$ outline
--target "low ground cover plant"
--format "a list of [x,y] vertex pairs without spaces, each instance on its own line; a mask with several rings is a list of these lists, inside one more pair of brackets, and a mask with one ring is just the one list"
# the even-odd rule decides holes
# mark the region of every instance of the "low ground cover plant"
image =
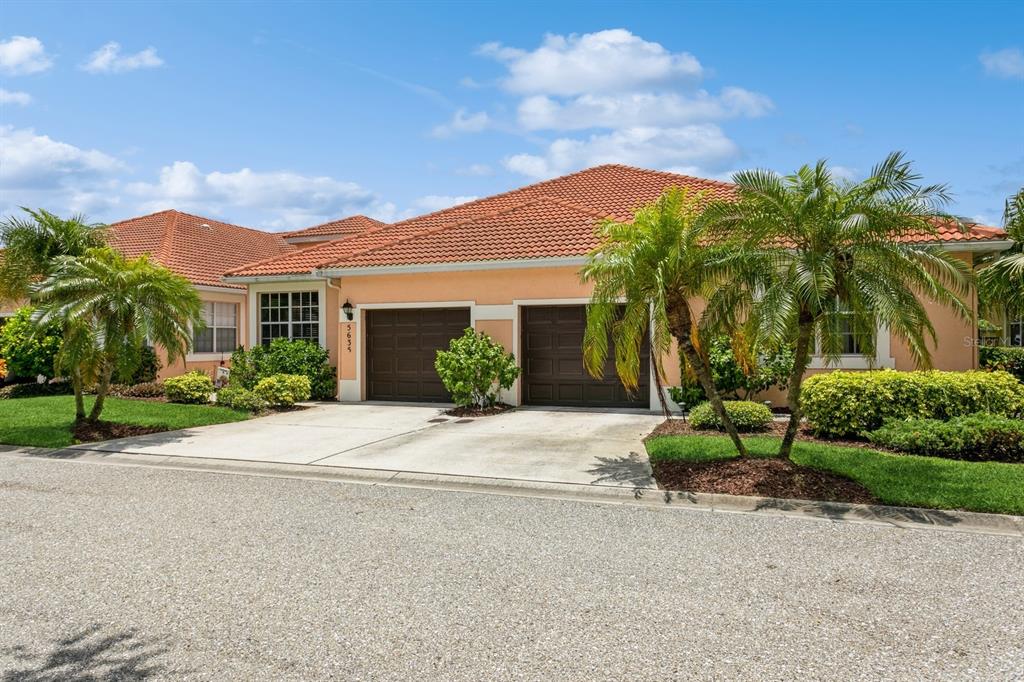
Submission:
[[332,400],[336,397],[336,371],[329,363],[328,351],[315,343],[299,340],[282,339],[274,339],[269,346],[256,346],[248,350],[239,348],[232,354],[231,367],[231,386],[254,390],[260,380],[278,374],[305,375],[310,381],[311,395],[303,399]]
[[257,399],[261,400],[267,405],[274,407],[290,407],[296,403],[309,399],[311,395],[311,382],[307,376],[294,374],[275,374],[260,380],[251,392]]
[[979,350],[979,363],[982,369],[1007,371],[1015,376],[1019,381],[1024,381],[1024,347],[990,346],[981,346]]
[[979,413],[946,420],[924,419],[890,420],[879,429],[866,435],[869,441],[906,453],[969,460],[1024,463],[1024,421],[999,415]]
[[166,379],[163,383],[165,395],[170,402],[192,404],[207,404],[214,391],[213,380],[206,374],[199,371],[193,371],[188,373]]
[[512,355],[505,352],[504,348],[483,332],[478,333],[468,327],[460,338],[451,340],[448,351],[438,350],[434,368],[458,407],[490,408],[497,403],[501,389],[509,389],[521,371]]
[[805,381],[802,398],[802,407],[811,428],[818,435],[829,437],[857,437],[880,428],[885,421],[924,418],[944,420],[980,412],[1009,416],[1024,413],[1024,385],[1006,371],[975,371],[959,372],[927,371],[905,372],[889,370],[863,372],[837,371],[810,377]]
[[0,388],[0,400],[25,398],[45,396],[64,395],[72,393],[72,388],[68,382],[58,381],[42,383],[30,382],[14,384],[10,384]]
[[[723,401],[725,409],[738,431],[743,432],[763,431],[770,425],[773,419],[773,415],[771,411],[766,405],[750,401]],[[724,430],[724,426],[716,412],[712,408],[710,403],[705,402],[698,405],[691,410],[688,418],[692,427],[696,429],[705,429]]]
[[163,382],[155,381],[151,381],[129,384],[112,384],[109,390],[109,394],[113,396],[128,398],[158,398],[166,396]]

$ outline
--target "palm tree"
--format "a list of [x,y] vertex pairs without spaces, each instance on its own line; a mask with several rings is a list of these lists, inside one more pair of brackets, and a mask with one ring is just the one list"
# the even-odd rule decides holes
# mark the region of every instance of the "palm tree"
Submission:
[[163,346],[171,362],[184,355],[191,346],[191,327],[201,324],[201,303],[195,289],[186,279],[155,263],[145,256],[128,260],[109,247],[88,250],[80,258],[62,257],[57,259],[52,274],[34,289],[32,299],[37,306],[35,317],[40,326],[60,322],[67,332],[60,360],[63,366],[76,368],[72,375],[76,398],[76,417],[86,419],[81,394],[85,379],[91,376],[97,381],[97,396],[87,420],[99,420],[114,371],[129,373],[138,365],[143,340]]
[[970,307],[962,300],[971,292],[972,282],[969,266],[938,247],[907,238],[933,236],[940,221],[961,221],[941,211],[950,198],[945,185],[920,186],[920,177],[901,153],[893,153],[873,169],[869,178],[856,183],[835,179],[824,160],[784,178],[771,171],[755,170],[736,173],[737,201],[715,203],[704,216],[721,239],[730,241],[726,263],[735,279],[744,283],[710,302],[709,320],[731,322],[740,313],[759,339],[771,347],[795,343],[795,357],[787,398],[791,416],[779,454],[788,458],[802,418],[800,402],[802,382],[817,342],[818,351],[830,365],[852,350],[869,358],[875,358],[875,332],[882,324],[905,342],[918,366],[930,366],[929,342],[937,338],[922,300],[930,300],[953,309],[963,319],[973,319]]
[[984,307],[992,312],[1019,314],[1024,312],[1024,186],[1014,196],[1007,199],[1004,212],[1004,226],[1009,237],[1015,242],[1013,246],[983,267],[978,274],[979,296]]
[[614,344],[616,371],[627,391],[637,391],[641,369],[640,352],[643,340],[650,330],[654,377],[663,409],[668,414],[661,386],[664,377],[663,358],[670,350],[672,338],[676,341],[741,456],[746,456],[746,449],[725,409],[720,395],[715,387],[706,361],[699,352],[698,319],[692,306],[694,299],[711,293],[722,282],[717,265],[721,248],[702,245],[704,233],[698,220],[701,209],[701,197],[679,188],[671,188],[656,201],[637,210],[632,223],[603,222],[598,229],[601,244],[590,253],[581,273],[581,281],[593,283],[593,292],[588,309],[583,351],[585,367],[592,376],[601,377],[609,350],[609,336]]
[[69,218],[62,218],[41,209],[37,210],[22,208],[29,218],[12,216],[0,221],[0,243],[3,247],[0,257],[0,302],[21,300],[27,297],[31,284],[50,275],[55,259],[63,256],[81,256],[89,249],[103,246],[106,242],[106,226],[87,223],[84,216],[76,215]]

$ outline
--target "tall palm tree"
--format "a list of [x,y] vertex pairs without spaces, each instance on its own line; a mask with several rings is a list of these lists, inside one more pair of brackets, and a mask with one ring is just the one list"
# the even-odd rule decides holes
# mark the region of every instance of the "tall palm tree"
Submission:
[[34,317],[41,326],[58,322],[66,329],[66,339],[60,360],[64,366],[78,368],[72,376],[76,397],[76,417],[85,418],[81,393],[84,379],[90,374],[97,380],[97,396],[87,420],[99,420],[114,371],[132,372],[140,360],[139,350],[146,339],[165,348],[170,363],[184,355],[191,346],[191,326],[202,324],[200,299],[193,286],[187,280],[143,256],[128,260],[108,247],[89,250],[79,258],[59,257],[50,276],[33,290],[32,301],[38,306]]
[[590,253],[580,278],[594,286],[588,309],[583,351],[585,367],[592,376],[601,377],[609,351],[609,336],[614,344],[616,371],[626,389],[634,392],[638,387],[641,370],[640,349],[650,328],[654,377],[663,409],[668,412],[660,386],[664,375],[663,360],[674,338],[741,456],[746,456],[746,449],[725,409],[705,358],[699,352],[698,318],[692,306],[693,300],[711,294],[722,282],[717,264],[721,248],[702,244],[704,233],[698,220],[701,210],[701,197],[679,188],[671,188],[655,201],[637,210],[632,223],[604,222],[598,228],[601,244]]
[[930,300],[953,309],[963,319],[972,319],[972,310],[963,300],[972,290],[970,267],[944,250],[917,240],[935,234],[939,221],[960,221],[941,210],[950,199],[945,185],[921,186],[920,177],[901,153],[893,153],[873,169],[868,179],[855,183],[835,179],[824,160],[784,177],[766,169],[736,173],[738,201],[714,203],[704,218],[730,246],[726,261],[734,277],[745,284],[713,300],[709,319],[730,321],[737,314],[748,315],[747,324],[767,345],[795,344],[795,360],[787,397],[791,416],[779,454],[788,458],[802,418],[800,402],[802,383],[817,342],[818,352],[831,364],[850,349],[849,337],[856,339],[855,351],[869,358],[875,358],[875,332],[881,324],[906,342],[917,365],[930,366],[929,342],[937,337],[922,300]]
[[81,256],[89,249],[103,246],[106,242],[107,233],[104,225],[88,223],[84,216],[76,215],[69,218],[62,218],[46,211],[23,208],[28,217],[12,216],[0,221],[0,302],[21,300],[27,297],[31,284],[49,275],[57,258],[64,256]]
[[1004,212],[1004,226],[1008,235],[1015,243],[1011,248],[986,264],[978,273],[979,295],[984,308],[1004,314],[1008,312],[1017,315],[1024,313],[1024,186],[1015,195],[1007,199]]

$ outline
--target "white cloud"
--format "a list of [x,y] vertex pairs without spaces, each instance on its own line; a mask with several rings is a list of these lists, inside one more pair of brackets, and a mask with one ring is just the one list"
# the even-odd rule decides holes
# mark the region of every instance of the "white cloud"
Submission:
[[426,195],[415,200],[413,206],[417,209],[421,209],[426,212],[431,212],[440,210],[475,200],[479,197],[472,196]]
[[454,114],[449,123],[436,126],[432,132],[432,136],[440,138],[447,138],[459,133],[472,133],[481,132],[489,126],[490,122],[490,118],[486,112],[468,113],[465,108],[460,108]]
[[6,41],[0,41],[0,70],[11,75],[24,75],[44,71],[52,66],[52,59],[46,54],[44,44],[36,37],[14,36]]
[[9,91],[0,87],[0,104],[12,104],[22,106],[26,106],[31,103],[32,99],[30,94],[24,92],[14,91]]
[[38,135],[31,129],[15,129],[11,126],[0,126],[0,185],[5,189],[44,189],[58,187],[67,182],[107,176],[124,169],[124,164],[117,159],[97,150],[86,150],[67,143],[56,141],[45,135]]
[[391,219],[395,210],[393,205],[382,201],[372,192],[355,183],[324,176],[309,176],[287,171],[258,172],[247,168],[230,172],[215,171],[204,174],[193,162],[178,161],[161,169],[157,183],[136,182],[127,186],[128,194],[138,199],[141,211],[155,211],[171,207],[205,214],[224,215],[246,212],[257,216],[256,223],[280,229],[305,226],[355,213],[362,213],[385,219]]
[[860,172],[856,169],[840,165],[830,165],[829,169],[833,177],[841,181],[853,182],[860,176]]
[[582,95],[563,103],[544,95],[531,96],[522,100],[518,108],[519,125],[528,130],[580,130],[592,128],[618,128],[642,126],[673,125],[713,121],[739,117],[758,117],[768,113],[773,107],[771,100],[763,95],[734,87],[727,87],[716,97],[701,89],[693,95],[673,93],[630,93],[618,95]]
[[490,165],[482,164],[471,164],[471,165],[459,168],[455,171],[457,175],[476,177],[490,176],[494,172]]
[[80,67],[90,73],[118,73],[162,66],[164,62],[157,54],[155,48],[149,47],[134,54],[121,55],[121,44],[113,41],[107,43],[91,54],[87,62]]
[[505,158],[504,165],[508,170],[537,179],[549,177],[586,167],[608,163],[618,163],[653,168],[681,166],[691,169],[695,174],[723,169],[740,157],[740,148],[717,126],[710,123],[669,128],[645,127],[626,128],[607,134],[595,134],[585,140],[562,138],[551,143],[542,155],[518,154]]
[[502,85],[511,92],[526,94],[546,94],[566,96],[585,94],[631,91],[642,87],[665,84],[682,80],[697,80],[703,75],[703,67],[694,56],[686,52],[671,53],[658,43],[646,41],[624,29],[611,29],[587,34],[547,35],[537,50],[529,51],[504,46],[499,43],[487,43],[479,48],[478,53],[495,59],[507,65],[509,73]]
[[994,52],[984,52],[979,56],[979,60],[983,66],[986,73],[991,76],[1002,78],[1024,79],[1024,52],[1019,48],[1007,48]]

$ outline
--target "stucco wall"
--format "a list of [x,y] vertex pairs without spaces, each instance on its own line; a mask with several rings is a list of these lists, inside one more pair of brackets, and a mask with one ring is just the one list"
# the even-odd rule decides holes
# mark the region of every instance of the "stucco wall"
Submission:
[[[360,376],[365,365],[361,335],[365,332],[365,310],[383,306],[394,307],[404,304],[449,306],[469,305],[474,312],[474,325],[477,330],[487,332],[511,351],[518,352],[518,305],[581,302],[590,297],[591,287],[580,282],[576,265],[560,267],[347,276],[334,280],[341,289],[340,302],[349,301],[356,307],[356,319],[351,323],[328,326],[342,333],[337,345],[329,346],[339,359],[339,375],[343,398],[363,400],[365,388]],[[960,320],[949,309],[928,303],[928,310],[941,342],[933,350],[933,366],[939,369],[962,370],[976,367],[977,351],[969,341],[975,337],[973,323]],[[890,348],[885,360],[898,369],[914,369],[909,351],[904,343],[891,335]],[[678,353],[674,347],[664,360],[669,385],[677,385],[680,380]],[[781,404],[783,396],[769,393],[763,398]],[[339,306],[328,307],[328,321],[332,313],[337,320]],[[698,316],[704,307],[701,301],[694,301],[694,311]],[[345,341],[351,333],[351,346]],[[810,374],[828,370],[809,370]],[[518,399],[518,387],[513,398]]]

